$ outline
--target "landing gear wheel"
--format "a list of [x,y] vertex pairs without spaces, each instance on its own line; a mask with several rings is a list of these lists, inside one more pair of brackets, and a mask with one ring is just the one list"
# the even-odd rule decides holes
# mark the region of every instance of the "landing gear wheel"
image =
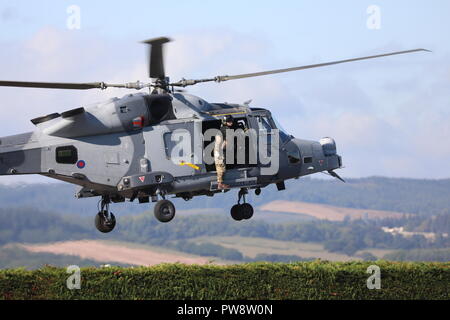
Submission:
[[241,213],[241,205],[239,204],[235,204],[231,209],[231,215],[234,220],[239,221],[243,220],[244,218],[242,214]]
[[247,220],[251,218],[252,218],[254,211],[253,207],[248,203],[244,203],[240,205],[241,216],[242,214],[243,219]]
[[[240,221],[245,219],[246,220],[252,218],[254,211],[253,207],[249,204],[245,202],[246,200],[246,194],[248,194],[248,190],[242,187],[238,194],[238,204],[234,205],[231,209],[231,215],[234,220]],[[244,203],[240,204],[242,199]]]
[[167,200],[161,200],[156,203],[156,204],[154,208],[154,214],[157,219],[161,222],[165,223],[169,222],[174,218],[176,210],[174,205],[171,201]]
[[98,230],[99,231],[103,233],[107,233],[111,232],[114,228],[116,224],[116,220],[114,214],[109,212],[109,216],[107,211],[101,211],[96,215],[95,220],[95,225]]
[[234,205],[231,209],[231,215],[233,219],[237,221],[246,220],[250,219],[253,215],[254,211],[252,206],[251,205],[247,203],[242,203],[244,204],[238,204]]

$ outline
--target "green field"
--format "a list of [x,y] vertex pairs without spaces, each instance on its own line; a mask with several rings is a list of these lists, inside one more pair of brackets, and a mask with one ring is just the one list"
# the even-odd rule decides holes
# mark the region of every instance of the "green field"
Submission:
[[[343,254],[330,252],[324,249],[324,244],[307,242],[284,241],[262,238],[233,236],[225,237],[218,236],[216,237],[202,237],[191,239],[197,243],[214,243],[228,248],[232,248],[238,250],[244,255],[248,257],[253,258],[260,254],[269,254],[292,255],[298,256],[304,258],[310,258],[334,261],[342,261],[361,260],[356,256],[361,252],[356,252],[355,256],[350,256]],[[386,254],[392,252],[392,250],[372,249],[363,250],[361,251],[369,252],[378,258],[382,258]]]
[[[69,290],[66,286],[68,275],[65,269],[49,267],[33,271],[28,271],[21,269],[0,271],[0,299],[162,299],[166,300],[187,299],[246,299],[251,300],[258,299],[425,299],[450,299],[450,263],[396,263],[383,261],[371,262],[333,262],[316,261],[289,264],[277,263],[254,263],[228,266],[168,264],[145,268],[81,268],[81,290]],[[374,263],[381,269],[381,289],[367,289],[368,276],[367,268]]]

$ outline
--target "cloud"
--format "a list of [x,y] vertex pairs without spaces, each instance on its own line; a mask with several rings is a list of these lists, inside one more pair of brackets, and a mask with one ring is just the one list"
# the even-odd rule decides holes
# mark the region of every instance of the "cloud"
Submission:
[[17,18],[18,17],[17,13],[15,9],[11,7],[4,7],[0,12],[0,20],[4,22],[8,22],[13,20]]
[[[167,50],[167,72],[174,81],[183,78],[191,79],[212,78],[219,75],[231,75],[259,71],[263,68],[264,58],[268,59],[264,52],[270,51],[270,44],[262,39],[246,34],[241,34],[224,30],[212,30],[208,31],[199,31],[193,34],[178,34],[173,37],[175,41],[169,44]],[[284,90],[280,83],[271,79],[262,77],[248,80],[238,80],[221,83],[209,83],[187,88],[192,92],[208,99],[216,99],[221,102],[241,102],[251,99],[256,103],[272,102],[283,96]]]
[[[135,53],[131,51],[128,59],[123,59],[123,53],[113,49],[117,44],[100,40],[90,36],[71,36],[70,31],[63,31],[50,27],[46,27],[41,29],[30,39],[22,43],[15,43],[11,45],[2,45],[3,49],[0,53],[1,65],[1,78],[9,80],[75,82],[115,81],[122,75],[121,82],[127,82],[134,78]],[[0,93],[2,97],[2,119],[15,119],[4,124],[0,128],[0,135],[12,134],[35,129],[28,121],[35,117],[54,112],[59,112],[106,99],[117,94],[124,95],[125,91],[114,90],[102,92],[98,90],[86,91],[55,90],[12,88],[0,88]]]
[[[302,112],[290,112],[281,116],[281,121],[296,136],[316,140],[326,135],[336,138],[339,151],[343,156],[346,167],[342,174],[353,177],[373,175],[385,175],[406,177],[439,178],[450,176],[450,165],[448,161],[450,154],[450,96],[448,88],[450,87],[450,56],[445,53],[440,54],[409,57],[404,61],[400,60],[387,63],[379,60],[377,68],[356,68],[352,65],[343,65],[338,68],[330,68],[318,69],[303,76],[299,75],[296,88],[301,100]],[[286,90],[295,90],[293,86],[288,86]]]

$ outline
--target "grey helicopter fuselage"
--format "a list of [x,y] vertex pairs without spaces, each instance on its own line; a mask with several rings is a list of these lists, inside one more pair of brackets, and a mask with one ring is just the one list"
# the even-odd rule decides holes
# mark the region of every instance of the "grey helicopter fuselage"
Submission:
[[[154,94],[128,94],[120,99],[116,98],[91,106],[53,114],[31,120],[37,127],[35,132],[0,138],[0,175],[38,174],[78,185],[81,189],[75,194],[79,198],[99,196],[108,197],[114,202],[137,199],[142,203],[156,200],[158,196],[173,195],[188,200],[195,196],[206,195],[210,196],[223,191],[217,189],[215,166],[203,162],[203,157],[194,157],[195,150],[203,150],[205,143],[203,136],[206,128],[219,128],[223,117],[229,114],[258,134],[260,120],[264,119],[271,129],[280,130],[277,160],[278,166],[276,173],[265,175],[261,169],[265,166],[259,162],[226,168],[225,180],[231,188],[259,189],[275,183],[279,190],[283,190],[285,180],[325,171],[331,173],[342,166],[341,157],[337,155],[334,141],[328,137],[318,142],[298,139],[288,135],[278,128],[269,111],[261,108],[251,108],[246,104],[220,104],[210,103],[198,97],[184,93]],[[178,161],[171,158],[175,144],[172,135],[178,128],[190,133],[192,150],[191,161]],[[249,149],[258,147],[252,144]]]

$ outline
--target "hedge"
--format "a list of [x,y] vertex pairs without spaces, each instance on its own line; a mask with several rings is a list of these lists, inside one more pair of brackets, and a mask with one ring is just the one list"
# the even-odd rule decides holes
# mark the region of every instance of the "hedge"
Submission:
[[[81,268],[81,290],[67,290],[66,281],[69,276],[64,268],[47,267],[29,272],[24,269],[0,270],[0,299],[146,299],[169,300],[199,299],[214,300],[219,299],[228,300],[317,299],[449,299],[450,273],[450,263],[413,263],[380,261],[374,262],[329,262],[317,260],[312,262],[286,263],[252,263],[228,266],[202,265],[165,264],[149,267],[121,268],[117,267],[101,268]],[[367,280],[369,276],[366,269],[371,265],[378,265],[381,270],[381,289],[367,289]]]

